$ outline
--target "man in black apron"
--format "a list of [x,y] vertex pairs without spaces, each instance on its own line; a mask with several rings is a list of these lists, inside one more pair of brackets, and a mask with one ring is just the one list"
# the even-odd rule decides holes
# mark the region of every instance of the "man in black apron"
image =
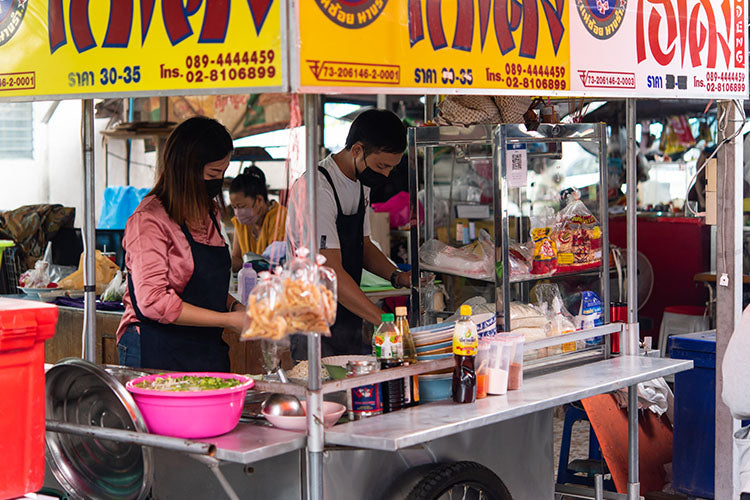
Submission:
[[[175,371],[201,371],[230,372],[229,347],[222,339],[223,327],[202,327],[160,323],[144,316],[139,307],[132,280],[129,275],[128,280],[130,299],[139,322],[141,355],[141,367]],[[231,259],[228,246],[213,246],[199,243],[195,241],[187,226],[183,223],[182,230],[190,246],[193,259],[193,274],[180,296],[183,302],[199,307],[219,312],[227,312],[227,296],[231,267]],[[213,214],[211,220],[217,231],[222,232]]]
[[[318,188],[318,240],[320,253],[326,257],[328,265],[336,271],[338,280],[338,305],[336,321],[331,330],[331,337],[322,337],[322,355],[370,354],[372,350],[370,343],[362,340],[363,319],[376,326],[380,323],[381,310],[366,297],[359,287],[363,268],[388,280],[397,288],[409,286],[411,282],[411,273],[400,272],[372,242],[365,230],[369,190],[386,182],[391,170],[400,162],[406,147],[406,129],[398,117],[389,111],[369,110],[360,114],[353,122],[348,135],[345,149],[324,159],[319,165]],[[301,229],[305,214],[297,213],[297,204],[291,203],[286,233],[293,249],[305,244]],[[296,360],[307,359],[306,337],[299,335],[292,338],[292,357]],[[301,196],[305,191],[303,178],[292,187],[292,196]]]

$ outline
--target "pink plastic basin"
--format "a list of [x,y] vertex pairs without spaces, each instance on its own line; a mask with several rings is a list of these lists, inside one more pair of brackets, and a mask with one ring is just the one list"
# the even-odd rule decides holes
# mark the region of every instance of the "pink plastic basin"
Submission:
[[[247,390],[254,386],[254,381],[250,378],[239,374],[206,372],[180,372],[176,373],[150,375],[131,380],[126,385],[127,390],[131,392],[151,433],[182,438],[202,438],[220,435],[231,431],[238,423],[243,407]],[[162,391],[134,387],[140,382],[169,377],[178,378],[184,376],[231,378],[242,380],[242,384],[234,387],[214,390],[194,391]]]

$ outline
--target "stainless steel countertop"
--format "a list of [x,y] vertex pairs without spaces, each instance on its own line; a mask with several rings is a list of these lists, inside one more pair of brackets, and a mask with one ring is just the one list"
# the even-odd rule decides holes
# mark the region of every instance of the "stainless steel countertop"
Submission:
[[200,439],[200,441],[214,444],[216,448],[215,458],[233,463],[248,464],[304,448],[306,444],[306,433],[289,431],[267,426],[241,422],[232,432],[213,438]]
[[693,361],[639,357],[618,357],[560,371],[525,378],[522,388],[502,396],[489,396],[472,404],[458,405],[449,400],[433,403],[337,426],[327,430],[325,436],[326,444],[378,450],[392,451],[420,444],[464,431],[525,415],[591,396],[608,392],[670,374],[691,369]]

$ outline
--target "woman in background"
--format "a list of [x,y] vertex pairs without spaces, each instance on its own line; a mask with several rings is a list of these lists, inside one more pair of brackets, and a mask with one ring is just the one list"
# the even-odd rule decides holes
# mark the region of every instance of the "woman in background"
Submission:
[[285,228],[287,209],[275,201],[269,201],[265,175],[258,167],[252,166],[247,168],[233,180],[230,186],[230,202],[236,216],[231,219],[234,226],[234,235],[232,247],[232,270],[236,272],[242,267],[244,254],[251,252],[260,255],[264,254],[274,242],[285,242]]

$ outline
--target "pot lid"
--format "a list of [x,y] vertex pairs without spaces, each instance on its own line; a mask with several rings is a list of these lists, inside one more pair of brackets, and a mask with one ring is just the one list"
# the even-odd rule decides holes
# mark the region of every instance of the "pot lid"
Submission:
[[[101,500],[117,499],[138,500],[145,498],[150,489],[153,472],[152,449],[138,445],[92,437],[86,437],[58,432],[46,432],[47,461],[54,476],[67,493],[74,497]],[[117,379],[99,366],[78,358],[68,358],[57,363],[46,372],[46,419],[60,422],[142,432],[148,432],[145,422],[131,395]]]

